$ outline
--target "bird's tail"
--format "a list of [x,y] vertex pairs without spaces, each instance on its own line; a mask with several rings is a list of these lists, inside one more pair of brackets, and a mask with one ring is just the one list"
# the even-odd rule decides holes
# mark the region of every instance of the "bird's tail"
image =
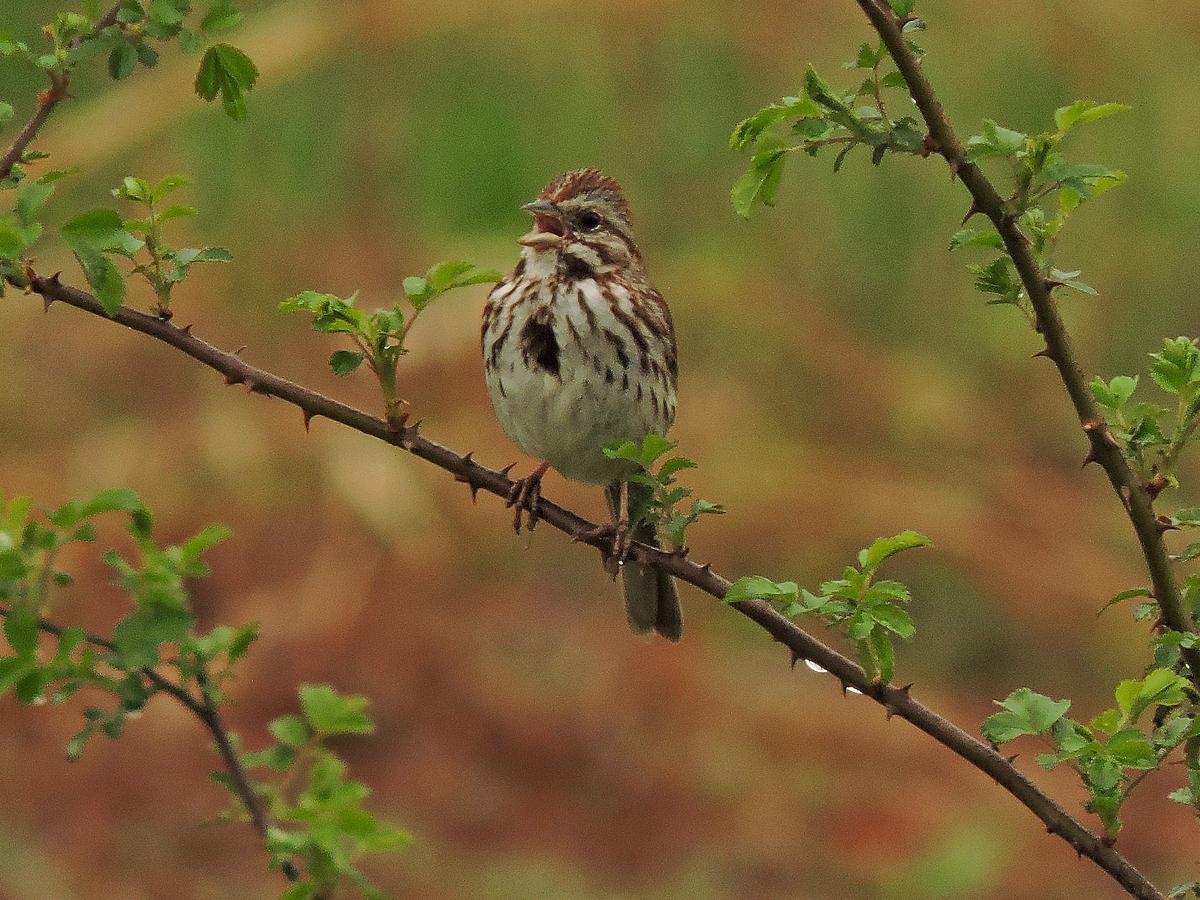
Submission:
[[[682,616],[674,579],[656,567],[649,566],[644,569],[636,562],[630,560],[621,567],[624,603],[631,628],[638,633],[656,632],[672,641],[678,641],[682,633]],[[655,547],[659,546],[652,526],[640,523],[632,532],[633,539]],[[620,484],[612,484],[605,490],[615,521],[619,508]],[[630,484],[630,507],[635,510],[639,507],[639,493],[650,490],[642,485]]]

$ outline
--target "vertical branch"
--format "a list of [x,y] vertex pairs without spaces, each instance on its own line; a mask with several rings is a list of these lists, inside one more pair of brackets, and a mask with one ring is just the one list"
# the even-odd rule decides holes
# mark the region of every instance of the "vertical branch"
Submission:
[[[941,154],[972,195],[972,210],[985,214],[995,226],[1016,269],[1036,315],[1035,326],[1047,344],[1043,355],[1053,360],[1091,447],[1086,460],[1102,466],[1133,526],[1144,557],[1163,622],[1174,631],[1195,631],[1195,624],[1182,599],[1162,537],[1162,529],[1154,511],[1152,495],[1131,470],[1091,394],[1056,303],[1027,238],[1019,229],[1017,218],[979,167],[969,160],[915,53],[911,50],[902,32],[903,23],[883,0],[856,0],[886,45],[928,127],[934,149]],[[1192,682],[1200,688],[1200,650],[1183,650]]]

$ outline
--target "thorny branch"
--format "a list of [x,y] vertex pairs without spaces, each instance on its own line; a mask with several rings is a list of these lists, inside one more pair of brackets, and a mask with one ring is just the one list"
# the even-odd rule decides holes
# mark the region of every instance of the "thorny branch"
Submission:
[[[750,600],[727,604],[762,627],[773,638],[790,649],[793,665],[799,660],[811,661],[834,675],[845,688],[853,687],[883,707],[888,718],[896,716],[909,722],[988,775],[1034,813],[1047,828],[1108,873],[1132,895],[1147,900],[1163,900],[1157,889],[1114,848],[1094,834],[1025,776],[1004,756],[910,696],[910,685],[901,687],[871,681],[857,664],[804,631],[763,600]],[[306,428],[314,417],[323,417],[400,448],[443,469],[470,487],[473,497],[481,490],[506,500],[516,485],[506,474],[475,463],[471,453],[461,455],[422,436],[418,424],[395,429],[385,421],[257,367],[192,335],[190,326],[181,329],[170,322],[122,306],[110,320],[166,343],[224,375],[226,385],[243,385],[250,392],[283,400],[300,408]],[[731,583],[710,568],[686,557],[634,542],[629,564],[654,565],[721,601]],[[41,296],[48,307],[56,300],[109,321],[109,317],[94,296],[29,270],[24,280],[13,278],[14,285]],[[607,554],[609,547],[592,522],[542,497],[538,508],[541,521]]]
[[[211,734],[254,828],[265,841],[267,835],[268,823],[261,801],[254,791],[218,709],[209,692],[208,676],[202,668],[197,675],[202,697],[198,698],[185,688],[173,682],[151,667],[141,667],[138,671],[159,691],[171,696],[201,721]],[[118,648],[111,640],[86,632],[83,640],[96,647],[111,652]],[[39,616],[37,623],[39,630],[54,636],[62,636],[66,628]],[[292,862],[286,860],[281,867],[286,877],[293,882],[300,880],[301,874]],[[0,603],[0,620],[11,613],[11,607]]]
[[[1043,275],[1029,242],[1018,226],[1017,218],[979,167],[966,159],[965,151],[921,66],[902,33],[903,23],[883,0],[856,0],[888,49],[929,129],[930,144],[946,161],[973,197],[969,214],[982,213],[994,224],[1013,262],[1036,315],[1036,326],[1047,345],[1040,354],[1054,362],[1091,447],[1084,463],[1095,462],[1103,468],[1135,530],[1147,566],[1163,624],[1180,633],[1195,631],[1197,626],[1184,606],[1162,537],[1166,523],[1158,519],[1153,508],[1155,488],[1141,483],[1128,465],[1091,394],[1052,294],[1052,286]],[[1183,649],[1191,681],[1200,689],[1200,649]]]
[[[58,75],[51,73],[51,87],[39,93],[37,109],[0,159],[0,181],[8,177],[14,165],[20,162],[30,144],[47,120],[55,107],[68,96],[69,74]],[[89,34],[77,37],[71,43],[72,48],[96,36],[105,29],[115,24],[122,4],[118,3],[109,9],[97,22],[95,26]]]

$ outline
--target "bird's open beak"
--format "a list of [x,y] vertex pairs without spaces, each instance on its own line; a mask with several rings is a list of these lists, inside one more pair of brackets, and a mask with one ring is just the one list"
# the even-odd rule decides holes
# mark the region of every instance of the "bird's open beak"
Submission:
[[526,246],[549,246],[559,243],[566,231],[562,212],[557,205],[548,200],[536,200],[523,206],[522,209],[530,213],[534,218],[534,226],[531,232],[520,239],[519,243]]

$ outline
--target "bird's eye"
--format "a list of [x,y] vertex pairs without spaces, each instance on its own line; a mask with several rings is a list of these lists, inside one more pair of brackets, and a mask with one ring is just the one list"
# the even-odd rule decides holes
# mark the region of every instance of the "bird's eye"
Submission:
[[577,221],[581,230],[586,231],[594,231],[599,227],[602,221],[601,217],[595,212],[591,210],[582,212]]

